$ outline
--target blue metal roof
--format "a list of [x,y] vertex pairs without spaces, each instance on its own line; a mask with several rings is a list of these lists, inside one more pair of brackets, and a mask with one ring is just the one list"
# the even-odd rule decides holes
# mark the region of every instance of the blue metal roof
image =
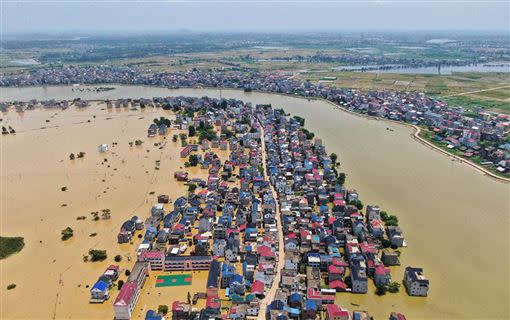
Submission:
[[103,281],[99,280],[100,281],[97,281],[91,289],[92,290],[97,289],[95,290],[106,291],[108,288],[108,284]]

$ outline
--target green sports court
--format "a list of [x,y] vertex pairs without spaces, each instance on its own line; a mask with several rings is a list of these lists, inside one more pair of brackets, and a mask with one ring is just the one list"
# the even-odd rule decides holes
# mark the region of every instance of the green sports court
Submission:
[[182,274],[180,275],[161,275],[157,277],[156,283],[156,287],[178,286],[184,286],[191,285],[192,283],[192,275],[190,274]]

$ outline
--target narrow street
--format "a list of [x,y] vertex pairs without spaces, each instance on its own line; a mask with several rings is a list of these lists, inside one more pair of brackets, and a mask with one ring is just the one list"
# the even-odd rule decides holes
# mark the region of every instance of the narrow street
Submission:
[[271,183],[267,174],[266,153],[266,148],[264,138],[265,134],[261,123],[260,131],[261,129],[262,159],[264,175],[264,179],[270,182],[270,187],[274,197],[276,201],[276,217],[278,233],[278,251],[276,255],[277,263],[276,269],[275,276],[270,289],[267,292],[265,297],[260,303],[260,308],[259,313],[257,319],[264,320],[266,313],[268,304],[269,304],[274,300],[281,276],[281,271],[284,267],[285,256],[284,251],[284,247],[283,230],[281,222],[281,215],[280,206],[277,193],[274,187]]

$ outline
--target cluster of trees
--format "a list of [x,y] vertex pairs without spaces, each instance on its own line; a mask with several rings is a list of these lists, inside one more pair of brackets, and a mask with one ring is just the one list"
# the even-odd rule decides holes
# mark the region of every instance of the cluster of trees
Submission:
[[364,206],[361,200],[357,199],[358,200],[354,200],[349,203],[351,205],[355,205],[358,210],[362,210]]
[[[228,129],[225,129],[220,132],[222,133],[220,134],[225,135],[226,139],[229,139],[233,137],[235,133],[232,131]],[[252,128],[250,129],[255,129],[253,128]],[[256,129],[255,130],[256,132]]]
[[160,313],[164,315],[166,315],[168,313],[169,307],[166,305],[159,305],[158,308],[158,313]]
[[382,296],[380,295],[384,295],[389,291],[390,293],[394,293],[399,292],[400,288],[401,285],[397,282],[392,282],[388,285],[380,285],[376,287],[376,294]]
[[300,127],[301,126],[303,127],[305,123],[305,119],[299,116],[294,116],[293,119],[294,119],[300,123]]
[[72,152],[69,156],[70,160],[74,160],[76,158],[83,158],[85,156],[85,152],[80,152],[76,155],[73,153]]
[[193,167],[197,166],[199,163],[199,159],[198,155],[193,154],[189,156],[188,160],[189,161],[185,163],[186,168],[187,167],[191,166]]
[[93,262],[106,260],[107,256],[106,250],[90,249],[89,252],[90,260]]
[[195,184],[190,184],[188,187],[188,192],[190,193],[194,193],[197,187]]
[[314,138],[315,136],[315,134],[304,128],[302,130],[305,134],[307,139],[310,140]]
[[200,141],[204,139],[211,140],[215,139],[217,136],[216,137],[216,132],[213,127],[213,126],[206,124],[202,121],[201,121],[198,128],[199,138]]
[[160,119],[155,118],[153,121],[157,126],[161,126],[159,125],[164,124],[168,127],[172,126],[171,125],[171,120],[162,116],[161,115]]
[[61,231],[61,238],[63,241],[67,240],[72,237],[73,237],[74,233],[73,229],[69,227],[67,227]]
[[380,211],[381,219],[382,219],[386,226],[398,226],[398,217],[397,217],[394,215],[387,215],[389,214],[385,211]]

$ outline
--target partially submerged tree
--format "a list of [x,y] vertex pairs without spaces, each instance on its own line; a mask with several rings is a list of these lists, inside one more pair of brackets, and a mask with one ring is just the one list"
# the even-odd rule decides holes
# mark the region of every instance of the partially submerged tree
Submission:
[[72,237],[74,232],[72,228],[68,227],[61,231],[61,238],[63,241],[67,240]]

